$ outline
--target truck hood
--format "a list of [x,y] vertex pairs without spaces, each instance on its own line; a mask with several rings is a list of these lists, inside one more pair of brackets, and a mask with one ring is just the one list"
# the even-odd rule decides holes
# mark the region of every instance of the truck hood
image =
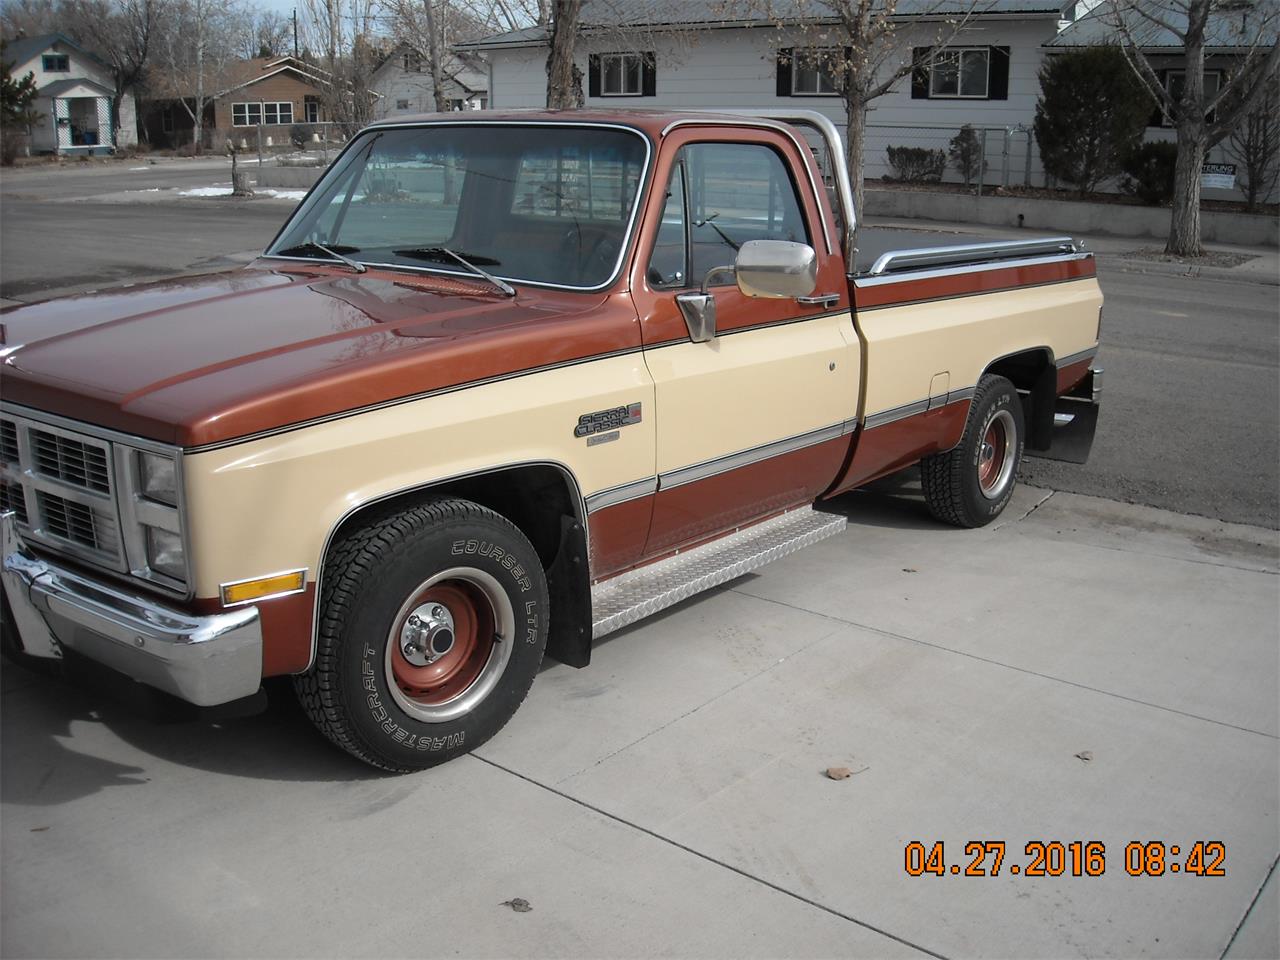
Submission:
[[10,308],[0,312],[3,399],[100,426],[187,447],[219,443],[368,406],[638,346],[640,334],[628,296],[521,289],[516,299],[505,298],[483,281],[420,273],[374,271],[356,275],[345,267],[258,261],[245,269],[146,284]]

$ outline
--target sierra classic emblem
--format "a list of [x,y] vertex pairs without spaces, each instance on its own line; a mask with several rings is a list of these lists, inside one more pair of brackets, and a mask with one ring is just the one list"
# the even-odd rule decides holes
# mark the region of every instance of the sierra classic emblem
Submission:
[[581,415],[574,430],[574,437],[581,438],[641,422],[642,418],[641,402],[631,404]]

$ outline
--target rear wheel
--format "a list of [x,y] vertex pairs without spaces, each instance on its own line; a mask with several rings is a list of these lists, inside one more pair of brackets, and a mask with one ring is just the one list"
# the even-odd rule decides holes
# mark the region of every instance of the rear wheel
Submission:
[[1012,383],[1003,377],[986,376],[980,382],[973,398],[962,439],[953,450],[925,458],[921,463],[922,488],[930,511],[937,519],[962,527],[981,527],[998,517],[1011,499],[1024,446],[1024,432],[1021,402]]
[[345,536],[329,553],[322,590],[316,661],[311,670],[294,680],[303,709],[333,742],[371,765],[401,773],[432,766],[480,746],[506,723],[526,696],[540,663],[546,642],[548,601],[544,574],[534,549],[514,525],[486,508],[464,500],[436,500],[393,515]]

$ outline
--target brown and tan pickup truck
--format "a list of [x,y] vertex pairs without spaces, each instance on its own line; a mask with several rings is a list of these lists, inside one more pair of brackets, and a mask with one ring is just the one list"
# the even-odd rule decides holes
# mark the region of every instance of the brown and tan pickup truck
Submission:
[[854,209],[836,129],[818,114],[579,113],[447,114],[375,124],[354,137],[259,259],[238,270],[76,296],[5,311],[1,327],[0,506],[3,510],[4,647],[16,659],[82,657],[201,706],[257,697],[264,678],[290,675],[307,714],[337,744],[367,763],[398,772],[433,765],[476,747],[500,729],[525,698],[545,652],[572,666],[586,666],[594,639],[845,528],[822,501],[918,462],[927,506],[940,521],[973,528],[993,520],[1009,502],[1023,451],[1082,461],[1096,429],[1101,302],[1093,258],[1065,238],[889,252],[863,273],[854,271]]

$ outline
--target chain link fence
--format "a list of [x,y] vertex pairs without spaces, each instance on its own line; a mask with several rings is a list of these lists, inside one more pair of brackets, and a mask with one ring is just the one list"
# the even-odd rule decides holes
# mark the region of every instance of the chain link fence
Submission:
[[256,157],[260,164],[273,161],[281,165],[304,166],[326,166],[346,144],[352,134],[349,125],[335,122],[300,122],[291,124],[277,124],[234,127],[223,135],[223,143],[212,143],[211,148],[216,151],[224,150],[229,142],[244,159]]
[[900,124],[872,124],[867,127],[865,146],[865,174],[867,181],[881,180],[902,183],[943,183],[966,184],[980,195],[995,188],[1044,186],[1044,175],[1033,133],[1029,125],[996,126],[975,124],[958,126],[927,126]]

